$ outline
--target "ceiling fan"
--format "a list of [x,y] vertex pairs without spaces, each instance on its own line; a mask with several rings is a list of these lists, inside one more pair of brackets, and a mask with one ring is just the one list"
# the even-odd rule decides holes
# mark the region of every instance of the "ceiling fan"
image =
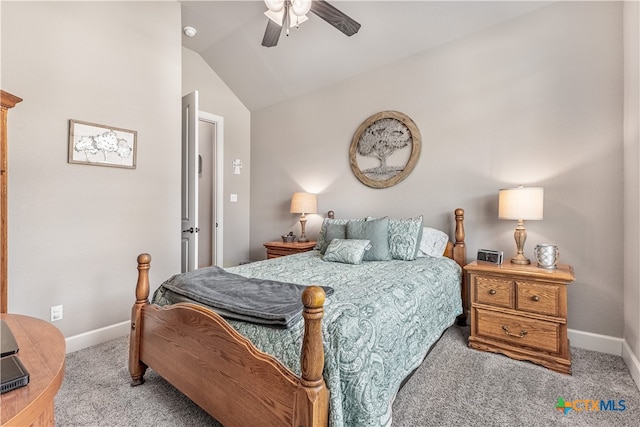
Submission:
[[309,18],[305,15],[310,11],[314,13],[321,18],[348,36],[352,36],[360,30],[361,25],[357,22],[324,0],[265,0],[268,9],[265,13],[269,18],[261,46],[270,47],[276,46],[283,28],[285,28],[288,36],[290,26],[297,26]]

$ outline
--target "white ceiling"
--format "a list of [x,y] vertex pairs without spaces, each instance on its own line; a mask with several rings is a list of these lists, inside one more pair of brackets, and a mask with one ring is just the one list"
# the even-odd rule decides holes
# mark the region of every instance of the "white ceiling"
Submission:
[[282,33],[277,47],[265,48],[261,44],[268,17],[263,14],[267,7],[262,0],[209,1],[182,1],[182,25],[195,27],[198,32],[194,38],[182,37],[184,46],[200,54],[251,112],[322,88],[372,69],[427,50],[545,6],[553,2],[499,1],[363,1],[329,0],[331,4],[362,24],[361,31],[349,38],[311,12],[308,21],[291,30],[289,38]]

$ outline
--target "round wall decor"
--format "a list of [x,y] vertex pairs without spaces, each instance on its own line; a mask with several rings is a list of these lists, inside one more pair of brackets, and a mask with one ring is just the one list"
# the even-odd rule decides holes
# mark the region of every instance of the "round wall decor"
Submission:
[[372,115],[361,124],[353,136],[349,152],[352,171],[363,184],[375,188],[387,188],[397,184],[406,178],[411,172],[415,166],[419,157],[421,146],[421,136],[419,130],[413,120],[405,114],[397,111],[384,111]]

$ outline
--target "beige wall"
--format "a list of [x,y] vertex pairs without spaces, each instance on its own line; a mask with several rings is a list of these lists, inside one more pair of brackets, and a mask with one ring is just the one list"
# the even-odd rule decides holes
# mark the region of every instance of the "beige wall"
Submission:
[[[248,249],[249,245],[250,169],[250,112],[238,99],[226,85],[204,61],[200,55],[184,47],[182,53],[183,68],[182,87],[183,95],[198,90],[200,111],[224,117],[224,205],[223,220],[219,225],[223,231],[223,266],[232,266],[249,259]],[[233,173],[232,163],[234,159],[241,159],[242,167],[239,175]],[[230,194],[237,194],[238,202],[230,202]]]
[[[478,248],[496,248],[510,255],[516,250],[513,238],[514,222],[497,220],[497,189],[520,184],[545,187],[545,220],[527,222],[528,238],[524,253],[531,258],[536,243],[556,243],[561,250],[561,262],[573,264],[577,279],[569,290],[569,328],[617,337],[623,337],[623,214],[623,136],[622,4],[605,2],[559,2],[548,7],[301,98],[252,113],[251,247],[253,259],[265,258],[263,243],[291,230],[299,234],[298,217],[288,212],[288,201],[293,191],[305,190],[319,193],[319,211],[334,209],[339,217],[424,215],[426,224],[452,232],[452,211],[459,206],[465,209],[469,259],[473,259]],[[399,110],[411,116],[421,130],[424,148],[414,172],[404,181],[389,189],[371,189],[361,184],[351,172],[347,153],[353,132],[370,114],[385,110]],[[314,236],[321,221],[320,215],[309,217],[308,234]]]
[[[624,336],[637,360],[640,356],[640,228],[640,80],[640,61],[639,57],[640,47],[640,8],[638,2],[625,2],[624,9],[624,40],[625,46],[624,55],[625,82],[624,111],[624,137],[625,157],[624,165],[625,191],[625,216],[624,227],[625,231],[624,284]],[[640,377],[636,377],[636,382],[640,383]],[[640,374],[636,369],[636,375]]]
[[[135,297],[136,255],[148,251],[153,257],[151,279],[160,280],[180,271],[180,185],[180,122],[181,72],[180,5],[174,2],[4,2],[0,3],[2,15],[2,89],[25,99],[9,113],[9,311],[49,320],[51,306],[63,304],[64,319],[54,324],[68,337],[128,320]],[[137,130],[137,168],[133,170],[67,163],[69,118]]]

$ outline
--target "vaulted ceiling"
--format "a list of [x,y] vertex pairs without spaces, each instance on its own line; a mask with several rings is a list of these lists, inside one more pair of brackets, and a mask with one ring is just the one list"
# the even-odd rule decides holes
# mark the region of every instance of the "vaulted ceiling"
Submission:
[[183,35],[183,46],[197,52],[250,110],[254,111],[325,87],[378,67],[427,50],[538,9],[553,2],[501,1],[360,1],[328,0],[331,4],[363,25],[353,37],[348,37],[311,12],[307,21],[292,29],[288,38],[283,32],[277,46],[268,48],[261,45],[268,18],[263,14],[267,9],[263,0],[237,0],[233,1],[181,1],[183,26],[192,26],[198,30],[193,39]]

